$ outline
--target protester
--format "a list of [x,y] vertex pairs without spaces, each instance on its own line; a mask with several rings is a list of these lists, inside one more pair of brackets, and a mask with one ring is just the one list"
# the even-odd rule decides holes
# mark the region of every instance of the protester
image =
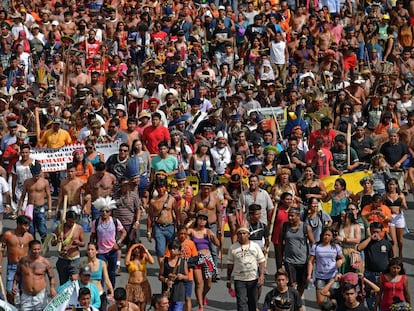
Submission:
[[248,227],[240,227],[237,231],[238,240],[231,246],[228,252],[227,267],[227,287],[231,288],[231,278],[233,273],[234,281],[234,285],[236,293],[237,305],[237,310],[243,310],[254,311],[257,309],[258,297],[258,287],[262,286],[264,282],[265,259],[262,250],[259,245],[249,240],[250,233]]
[[21,287],[20,306],[20,310],[24,311],[35,310],[42,310],[45,308],[47,301],[46,296],[47,298],[46,290],[48,287],[46,281],[48,278],[50,295],[52,297],[56,296],[55,281],[53,269],[50,261],[41,255],[41,242],[37,240],[33,240],[29,242],[29,252],[27,256],[20,258],[13,281],[13,292],[16,293],[20,291],[19,286]]
[[[33,236],[28,232],[31,220],[27,216],[21,215],[17,217],[16,222],[17,225],[15,229],[9,230],[5,232],[2,236],[2,246],[3,250],[7,249],[7,261],[6,280],[7,278],[6,289],[7,299],[10,303],[14,304],[14,296],[16,293],[12,291],[13,285],[14,276],[17,270],[18,264],[21,258],[28,255],[29,246],[29,242],[33,240]],[[4,254],[0,251],[0,259],[3,259]]]

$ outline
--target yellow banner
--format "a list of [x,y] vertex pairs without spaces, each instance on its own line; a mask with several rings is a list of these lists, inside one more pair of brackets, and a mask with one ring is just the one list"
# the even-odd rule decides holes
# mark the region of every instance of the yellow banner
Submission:
[[[359,192],[364,188],[360,184],[360,180],[366,176],[373,176],[371,171],[366,172],[362,171],[353,173],[345,174],[341,176],[337,175],[326,177],[321,179],[325,186],[327,192],[328,192],[334,189],[335,180],[339,178],[343,178],[346,182],[346,189],[354,193],[354,194]],[[331,201],[326,202],[322,202],[322,207],[325,212],[330,213],[332,205]]]

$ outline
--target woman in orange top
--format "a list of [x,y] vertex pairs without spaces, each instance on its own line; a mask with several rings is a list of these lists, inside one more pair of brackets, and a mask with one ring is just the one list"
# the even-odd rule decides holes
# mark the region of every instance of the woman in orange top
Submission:
[[92,164],[90,162],[86,162],[85,159],[84,152],[86,152],[82,149],[79,148],[74,150],[73,155],[73,162],[76,168],[76,177],[80,178],[82,181],[86,183],[88,179],[88,177],[94,173],[94,169]]
[[377,126],[374,131],[374,134],[380,135],[383,134],[387,134],[388,127],[389,128],[399,128],[398,124],[392,122],[392,119],[393,117],[391,112],[388,111],[384,113],[381,119],[381,121]]
[[237,152],[232,155],[232,160],[229,164],[225,170],[224,175],[227,179],[229,181],[228,186],[228,191],[231,196],[237,198],[240,194],[245,188],[245,185],[243,185],[243,178],[249,177],[250,173],[244,165],[244,159],[242,153]]

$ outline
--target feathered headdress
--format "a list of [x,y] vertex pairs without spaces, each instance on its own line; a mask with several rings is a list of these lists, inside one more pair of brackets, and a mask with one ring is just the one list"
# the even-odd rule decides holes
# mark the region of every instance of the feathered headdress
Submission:
[[98,209],[99,210],[101,210],[105,208],[114,209],[116,209],[116,201],[114,200],[109,196],[105,197],[100,197],[96,200],[93,203],[94,207]]

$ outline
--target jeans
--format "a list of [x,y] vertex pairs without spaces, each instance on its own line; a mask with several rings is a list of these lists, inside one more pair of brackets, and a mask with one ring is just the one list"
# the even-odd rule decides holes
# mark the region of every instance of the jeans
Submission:
[[[18,264],[10,264],[10,262],[7,266],[6,286],[6,290],[7,292],[11,292],[13,287],[14,277],[16,273]],[[4,299],[6,298],[5,296]]]
[[169,307],[168,310],[169,311],[183,311],[184,305],[184,301],[180,301],[176,302],[171,302]]
[[96,209],[92,203],[91,208],[91,212],[92,220],[95,220],[99,218],[100,216],[100,212],[97,208]]
[[173,239],[174,237],[174,228],[175,228],[174,224],[171,224],[166,226],[162,226],[156,223],[154,225],[154,237],[156,245],[156,253],[157,257],[164,256],[166,248],[167,243]]
[[[375,298],[376,297],[375,294],[372,294],[371,295],[369,286],[366,286],[366,300],[367,306],[370,311],[372,311],[374,310]],[[365,278],[371,281],[375,284],[378,284],[380,277],[380,273],[365,271],[364,274]]]
[[[112,284],[113,288],[115,288],[116,277],[117,261],[117,250],[112,250],[107,253],[97,254],[97,257],[102,260],[106,262],[109,276],[110,280]],[[102,284],[104,287],[104,281],[102,278]]]
[[47,234],[46,217],[46,208],[48,208],[44,205],[42,206],[34,207],[33,212],[33,218],[31,223],[30,224],[29,231],[33,236],[36,240],[35,232],[36,228],[39,233],[42,241],[42,243],[45,239]]
[[257,305],[258,296],[257,279],[250,281],[241,281],[235,280],[234,283],[236,295],[237,305],[237,311],[256,311]]
[[[213,260],[217,270],[218,264],[218,250],[217,246],[212,243],[210,243],[211,254],[213,258]],[[216,235],[217,237],[217,223],[210,223],[209,226],[210,230],[212,230],[215,236]]]

